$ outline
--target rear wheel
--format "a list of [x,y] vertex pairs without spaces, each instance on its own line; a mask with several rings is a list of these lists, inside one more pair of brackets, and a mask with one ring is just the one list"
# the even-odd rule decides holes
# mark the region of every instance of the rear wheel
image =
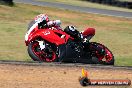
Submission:
[[94,62],[96,57],[97,58],[96,62],[97,60],[99,64],[113,65],[114,65],[114,57],[111,51],[105,46],[99,43],[93,42],[92,42],[90,46],[92,48],[94,48],[94,54],[93,55],[94,59],[93,63]]
[[47,46],[46,47],[46,48],[41,50],[40,45],[39,47],[39,42],[33,42],[29,44],[28,47],[28,53],[31,58],[35,61],[44,62],[52,62],[56,61],[57,56],[55,52],[52,48],[53,47]]

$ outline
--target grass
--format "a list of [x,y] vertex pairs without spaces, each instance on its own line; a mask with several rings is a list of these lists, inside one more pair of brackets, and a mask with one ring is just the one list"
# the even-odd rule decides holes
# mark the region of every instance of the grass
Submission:
[[132,52],[131,54],[132,48],[132,21],[131,19],[119,18],[106,16],[91,14],[83,13],[72,11],[59,9],[53,8],[43,7],[35,6],[24,4],[16,4],[15,6],[11,7],[0,5],[0,36],[1,34],[0,41],[0,60],[12,60],[25,61],[29,61],[31,60],[27,52],[27,48],[25,45],[24,40],[24,36],[26,32],[28,23],[37,15],[41,13],[45,13],[49,15],[50,19],[60,19],[62,22],[62,26],[63,28],[67,26],[68,25],[75,25],[80,31],[88,27],[92,27],[96,28],[96,34],[91,41],[102,43],[108,47],[113,53],[115,57],[116,63],[116,65],[121,66],[132,66]]
[[49,2],[60,3],[72,5],[76,6],[87,7],[96,8],[103,9],[112,10],[121,11],[132,12],[132,10],[130,9],[125,8],[121,7],[116,7],[108,5],[106,5],[95,3],[90,2],[83,0],[35,0],[38,1],[44,1]]

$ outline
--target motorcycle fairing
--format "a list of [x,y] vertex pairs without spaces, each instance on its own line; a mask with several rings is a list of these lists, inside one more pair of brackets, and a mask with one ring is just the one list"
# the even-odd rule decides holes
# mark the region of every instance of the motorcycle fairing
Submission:
[[[49,29],[40,29],[35,31],[29,35],[29,40],[28,38],[29,41],[27,42],[30,42],[38,37],[40,37],[49,42],[56,44],[57,46],[63,44],[67,42],[67,40],[71,37],[69,35],[62,31],[53,30]],[[56,34],[57,32],[58,34],[63,35],[64,33],[65,37],[66,38],[60,38],[62,37]]]

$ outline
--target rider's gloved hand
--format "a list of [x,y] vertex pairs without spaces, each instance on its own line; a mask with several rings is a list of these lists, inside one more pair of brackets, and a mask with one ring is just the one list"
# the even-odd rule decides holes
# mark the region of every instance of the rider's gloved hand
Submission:
[[47,25],[50,27],[54,26],[54,22],[53,21],[49,21],[48,23],[47,21]]
[[61,21],[60,20],[56,20],[54,21],[56,26],[60,26],[61,25]]
[[51,21],[47,22],[47,25],[50,27],[56,26],[60,26],[61,25],[61,21],[59,20],[53,20],[55,21]]

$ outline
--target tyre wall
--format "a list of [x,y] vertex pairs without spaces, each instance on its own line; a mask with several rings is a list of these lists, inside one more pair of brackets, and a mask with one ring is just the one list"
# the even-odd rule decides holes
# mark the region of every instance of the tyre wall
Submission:
[[13,0],[0,0],[0,4],[3,4],[13,6],[14,5]]
[[90,2],[104,4],[114,6],[127,8],[132,9],[132,1],[122,0],[86,0],[84,1],[89,1]]

